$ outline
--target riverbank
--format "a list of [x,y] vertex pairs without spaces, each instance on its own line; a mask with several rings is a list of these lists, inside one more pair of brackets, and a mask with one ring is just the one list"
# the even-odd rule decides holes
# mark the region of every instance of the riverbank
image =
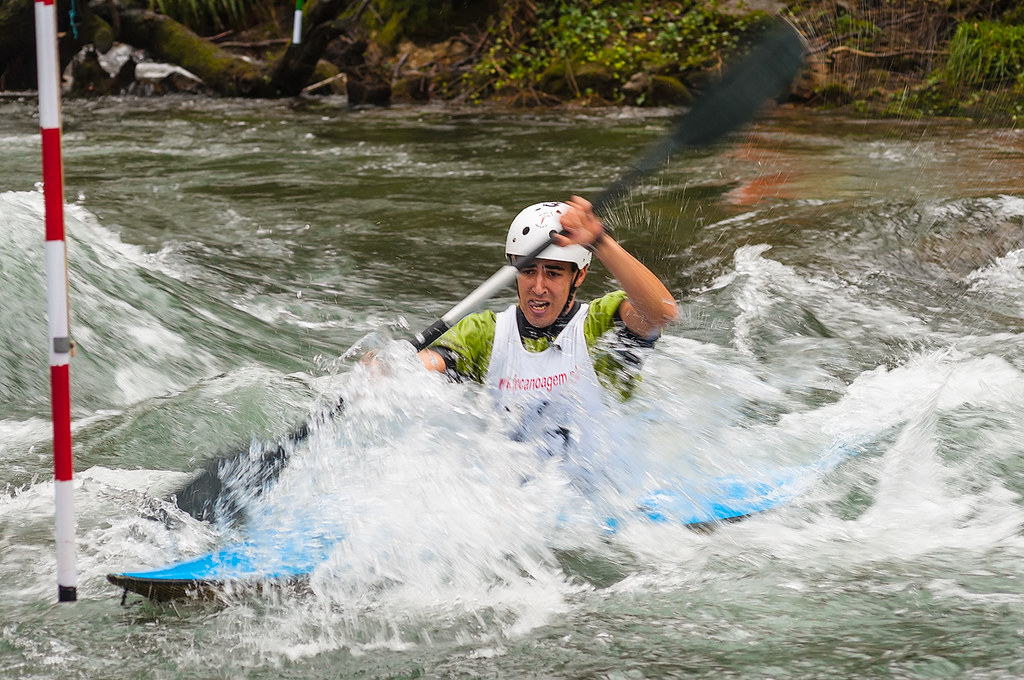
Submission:
[[[625,3],[592,3],[576,12],[537,10],[531,15],[506,17],[496,31],[512,38],[494,40],[488,49],[478,49],[471,65],[459,79],[447,73],[437,45],[424,48],[406,40],[385,64],[396,73],[394,96],[398,99],[438,97],[457,100],[495,100],[517,106],[602,105],[662,106],[684,103],[711,78],[717,76],[728,56],[747,47],[765,20],[779,14],[795,25],[807,41],[807,66],[787,99],[794,105],[860,116],[913,118],[945,115],[1015,125],[1024,113],[1024,8],[1006,2],[962,3],[950,8],[925,0],[899,0],[892,2],[817,0],[784,3],[773,0],[728,0],[714,3],[643,2]],[[443,53],[457,58],[473,46],[468,43],[453,51],[450,38]]]
[[[721,2],[670,2],[666,0],[634,0],[625,2],[449,0],[323,0],[304,9],[301,45],[291,44],[293,4],[266,5],[231,18],[211,3],[208,12],[188,15],[169,0],[159,4],[161,15],[131,6],[130,2],[91,7],[74,40],[64,30],[61,49],[69,97],[180,92],[213,95],[264,97],[345,94],[353,106],[419,102],[486,103],[513,107],[656,106],[686,105],[734,54],[747,48],[768,16],[782,15],[794,24],[806,38],[809,62],[788,99],[794,105],[860,116],[913,117],[952,116],[1015,126],[1024,114],[1024,9],[1007,0],[942,5],[928,0],[898,0],[881,4],[867,0],[725,0]],[[7,49],[0,48],[0,89],[26,90],[31,79],[6,36]],[[0,35],[12,34],[15,26],[9,18],[0,21]],[[0,0],[9,17],[11,8],[28,0]],[[152,69],[154,61],[172,65],[170,69]]]

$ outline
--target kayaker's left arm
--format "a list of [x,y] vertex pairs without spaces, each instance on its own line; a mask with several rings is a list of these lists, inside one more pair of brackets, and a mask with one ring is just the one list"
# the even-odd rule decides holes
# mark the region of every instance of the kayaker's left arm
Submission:
[[627,298],[619,308],[620,317],[627,328],[641,337],[650,338],[657,336],[663,328],[678,317],[678,307],[672,295],[658,277],[613,239],[605,230],[601,219],[595,214],[589,201],[575,195],[568,203],[570,210],[561,217],[561,225],[566,234],[554,236],[554,244],[564,246],[575,243],[590,248],[627,293]]

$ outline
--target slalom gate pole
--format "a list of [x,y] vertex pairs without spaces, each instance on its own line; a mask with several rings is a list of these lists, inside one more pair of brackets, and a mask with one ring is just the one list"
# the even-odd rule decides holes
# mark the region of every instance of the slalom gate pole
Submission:
[[55,0],[34,0],[37,55],[38,95],[42,146],[42,165],[45,214],[45,258],[53,430],[58,600],[62,602],[77,601],[77,575],[76,571],[70,393],[70,369],[71,343],[69,329],[69,298],[63,203],[64,196],[61,139],[60,87]]
[[296,8],[294,14],[293,32],[292,39],[292,44],[297,45],[301,43],[302,25],[302,0],[296,0]]

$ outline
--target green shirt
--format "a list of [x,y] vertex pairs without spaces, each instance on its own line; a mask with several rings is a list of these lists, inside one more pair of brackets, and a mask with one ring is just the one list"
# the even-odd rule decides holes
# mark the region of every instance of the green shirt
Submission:
[[[626,292],[619,290],[608,294],[590,303],[584,325],[584,337],[600,381],[606,388],[615,388],[624,399],[632,391],[637,375],[629,370],[627,364],[634,363],[599,340],[610,330],[617,327],[629,334],[618,316],[618,308],[626,298]],[[455,372],[478,382],[484,382],[488,369],[496,330],[496,313],[489,310],[467,316],[450,329],[432,345],[447,349],[455,356]],[[550,341],[548,337],[532,338],[522,337],[523,345],[528,351],[539,352],[548,348]],[[640,340],[635,345],[650,344]]]

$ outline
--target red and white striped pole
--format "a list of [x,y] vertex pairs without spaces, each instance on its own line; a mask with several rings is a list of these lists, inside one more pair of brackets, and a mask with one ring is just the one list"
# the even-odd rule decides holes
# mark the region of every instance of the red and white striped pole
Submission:
[[42,141],[42,163],[45,216],[45,260],[50,351],[51,394],[54,442],[55,500],[58,598],[61,602],[77,600],[77,576],[76,567],[69,365],[71,353],[67,260],[64,227],[59,64],[55,0],[34,0],[37,55],[38,95]]

